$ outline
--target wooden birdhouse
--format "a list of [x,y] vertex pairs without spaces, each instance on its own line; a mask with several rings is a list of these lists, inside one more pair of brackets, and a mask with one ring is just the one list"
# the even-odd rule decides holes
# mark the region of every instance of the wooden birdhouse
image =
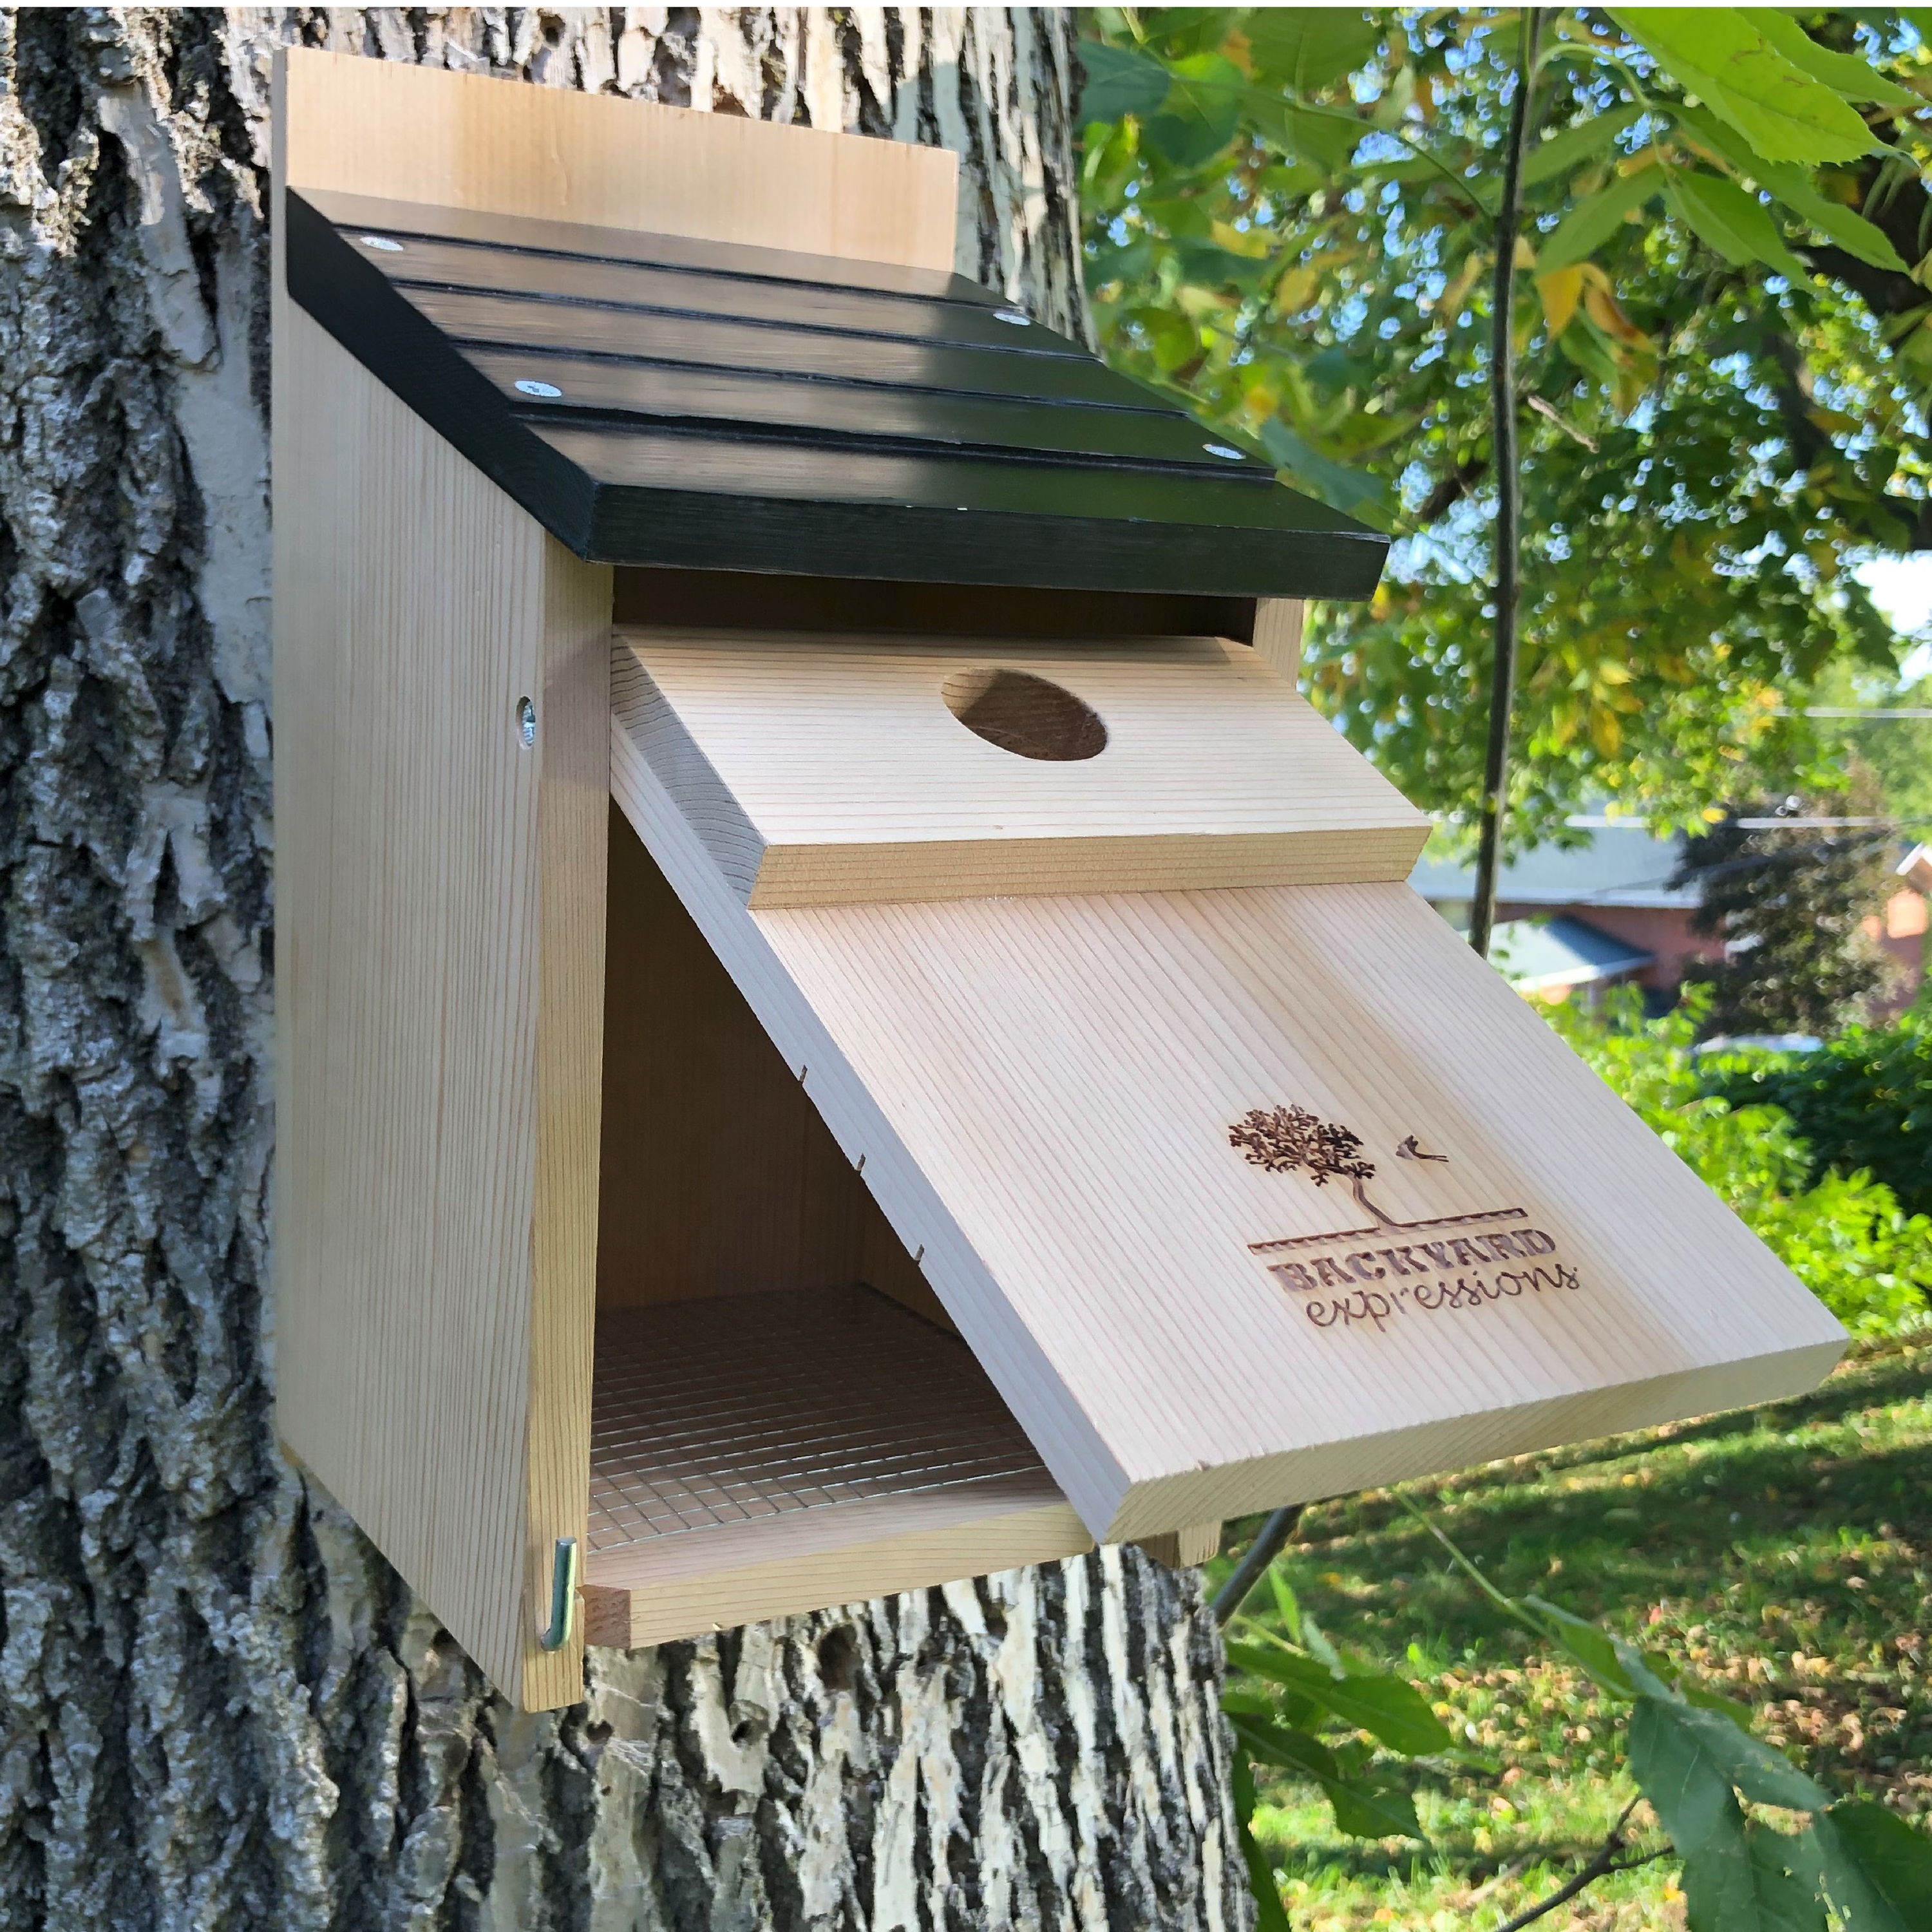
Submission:
[[578,1697],[584,1642],[635,1646],[1134,1540],[1187,1557],[1229,1516],[1804,1388],[1840,1352],[1838,1325],[1405,884],[1428,826],[1296,693],[1299,599],[1370,595],[1384,543],[952,270],[957,182],[947,153],[299,51],[278,80],[274,378],[278,987],[276,1366],[281,1433],[508,1696],[542,1708]]

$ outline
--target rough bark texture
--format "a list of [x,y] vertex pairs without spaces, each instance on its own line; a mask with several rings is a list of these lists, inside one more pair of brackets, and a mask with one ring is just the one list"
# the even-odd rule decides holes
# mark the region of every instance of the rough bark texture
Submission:
[[0,10],[0,1928],[265,1928],[1240,1927],[1249,1915],[1231,1834],[1216,1640],[1196,1586],[1127,1552],[635,1654],[592,1653],[587,1704],[541,1718],[512,1713],[340,1514],[283,1461],[271,1430],[266,1202],[272,901],[267,594],[266,119],[270,49],[289,39],[955,146],[967,160],[961,266],[1051,320],[1079,326],[1064,17],[1052,14],[626,9],[570,11]]

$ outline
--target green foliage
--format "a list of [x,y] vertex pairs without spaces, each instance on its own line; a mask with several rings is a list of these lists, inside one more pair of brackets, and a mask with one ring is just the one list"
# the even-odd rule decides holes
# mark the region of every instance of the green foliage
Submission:
[[[1932,1294],[1932,1217],[1902,1208],[1891,1188],[1859,1166],[1816,1174],[1814,1154],[1774,1083],[1788,1061],[1737,1058],[1712,1070],[1694,1052],[1706,1002],[1697,995],[1663,1019],[1645,1021],[1633,997],[1609,1000],[1600,1011],[1567,1006],[1551,1010],[1551,1023],[1580,1054],[1856,1334],[1896,1334],[1925,1322]],[[1901,1070],[1924,1083],[1932,1073],[1932,1044],[1917,1028],[1906,1030],[1921,1058],[1888,1048],[1881,1057],[1824,1049],[1857,1071],[1847,1076],[1846,1108],[1856,1108],[1857,1092],[1894,1094]],[[1922,1087],[1916,1103],[1918,1135],[1932,1133],[1932,1088]],[[1845,1120],[1834,1103],[1821,1103],[1816,1118]],[[1882,1119],[1874,1120],[1874,1144],[1884,1132]],[[1922,1166],[1916,1177],[1920,1194],[1927,1185]]]
[[1772,1106],[1783,1111],[1808,1148],[1814,1170],[1840,1176],[1866,1172],[1888,1186],[1907,1213],[1932,1215],[1932,1014],[1908,1014],[1892,1028],[1852,1028],[1808,1054],[1741,1054],[1719,1060],[1703,1072],[1704,1082],[1714,1094],[1737,1108]]
[[[1726,818],[1687,844],[1674,884],[1698,886],[1700,904],[1691,921],[1694,930],[1723,937],[1727,950],[1721,960],[1693,962],[1684,982],[1708,986],[1706,1029],[1713,1034],[1833,1033],[1864,1012],[1893,980],[1893,962],[1864,928],[1866,919],[1882,913],[1891,892],[1896,831],[1887,824],[1833,826],[1802,821],[1830,817],[1829,806],[1819,804],[1809,813],[1796,796]],[[1870,798],[1855,792],[1847,802],[1850,815],[1870,817]],[[1801,821],[1786,828],[1764,822],[1788,817]]]
[[[1264,1643],[1228,1642],[1227,1661],[1240,1678],[1222,1703],[1240,1748],[1252,1762],[1290,1773],[1322,1790],[1339,1830],[1362,1838],[1422,1838],[1412,1798],[1384,1772],[1370,1768],[1373,1750],[1352,1734],[1360,1732],[1400,1756],[1414,1756],[1454,1750],[1454,1742],[1414,1686],[1394,1674],[1354,1659],[1344,1662],[1317,1626],[1303,1617],[1286,1582],[1277,1571],[1270,1577],[1286,1636],[1264,1630]],[[1324,1741],[1316,1731],[1337,1726],[1349,1736]],[[1250,1778],[1247,1809],[1239,1814],[1244,1834],[1253,1808]]]
[[[1930,62],[1906,28],[1754,10],[1646,10],[1550,16],[1527,178],[1524,290],[1514,322],[1524,393],[1526,590],[1514,811],[1519,836],[1543,836],[1586,794],[1690,824],[1712,799],[1836,782],[1817,728],[1786,700],[1839,664],[1892,665],[1899,646],[1852,573],[1852,545],[1906,548],[1925,526],[1932,448],[1922,405],[1932,367],[1932,305],[1907,274],[1926,198],[1903,157],[1932,154],[1917,121]],[[1454,816],[1478,795],[1490,659],[1488,344],[1496,174],[1520,16],[1494,10],[1100,10],[1109,51],[1085,105],[1089,287],[1108,358],[1270,455],[1288,480],[1401,536],[1386,586],[1372,605],[1316,611],[1306,660],[1316,699],[1417,802]],[[1140,106],[1123,108],[1126,55]]]
[[[1628,1766],[1681,1860],[1690,1932],[1826,1932],[1828,1904],[1846,1932],[1921,1932],[1932,1922],[1932,1841],[1882,1808],[1853,1798],[1841,1802],[1752,1732],[1748,1713],[1726,1699],[1682,1682],[1665,1659],[1645,1656],[1600,1626],[1537,1597],[1504,1594],[1434,1524],[1430,1530],[1484,1598],[1549,1650],[1563,1654],[1610,1696],[1628,1705]],[[1338,1828],[1357,1837],[1421,1837],[1412,1799],[1385,1774],[1378,1780],[1364,1750],[1329,1744],[1271,1721],[1248,1678],[1285,1686],[1298,1705],[1318,1679],[1398,1685],[1426,1710],[1413,1687],[1364,1667],[1342,1678],[1298,1658],[1306,1679],[1252,1646],[1230,1645],[1229,1665],[1244,1676],[1226,1694],[1226,1705],[1238,1744],[1251,1759],[1319,1786],[1330,1799]],[[1391,1732],[1363,1723],[1384,1747],[1407,1756],[1447,1748],[1447,1731]],[[1240,1791],[1244,1850],[1252,1846],[1253,1786],[1250,1775]],[[1749,1814],[1752,1804],[1802,1816],[1795,1834]],[[1599,1856],[1601,1870],[1623,1869],[1620,1829]],[[1264,1879],[1264,1908],[1280,1900],[1257,1850],[1249,1865]],[[1352,1711],[1324,1690],[1324,1714],[1346,1724]]]

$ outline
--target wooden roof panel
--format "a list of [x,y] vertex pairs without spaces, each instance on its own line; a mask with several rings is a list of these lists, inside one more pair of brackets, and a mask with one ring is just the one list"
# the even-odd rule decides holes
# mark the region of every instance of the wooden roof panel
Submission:
[[1387,538],[1278,484],[1270,467],[969,281],[935,272],[308,191],[288,193],[285,220],[290,294],[367,367],[578,554],[600,560],[836,576],[1258,596],[1367,596],[1378,580]]

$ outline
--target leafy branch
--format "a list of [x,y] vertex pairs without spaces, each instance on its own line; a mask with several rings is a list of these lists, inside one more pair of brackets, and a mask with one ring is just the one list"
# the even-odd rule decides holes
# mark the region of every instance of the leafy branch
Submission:
[[1590,1862],[1556,1891],[1496,1928],[1496,1932],[1516,1932],[1560,1907],[1604,1876],[1638,1868],[1668,1854],[1670,1846],[1660,1847],[1636,1857],[1624,1859],[1618,1856],[1627,1847],[1624,1834],[1629,1820],[1642,1800],[1639,1798],[1628,1804],[1606,1838],[1604,1845]]
[[[1499,1932],[1518,1932],[1606,1877],[1670,1855],[1680,1859],[1690,1925],[1735,1932],[1826,1932],[1828,1910],[1846,1932],[1922,1932],[1932,1922],[1932,1842],[1880,1804],[1835,1797],[1753,1733],[1748,1709],[1680,1676],[1671,1664],[1540,1597],[1510,1597],[1490,1581],[1432,1520],[1404,1498],[1402,1504],[1495,1610],[1582,1672],[1604,1694],[1628,1707],[1628,1765],[1669,1842],[1632,1856],[1627,1832],[1639,1800],[1626,1807],[1598,1852],[1554,1892],[1512,1918]],[[1376,1760],[1377,1747],[1400,1757],[1467,1758],[1413,1684],[1339,1649],[1302,1608],[1278,1566],[1265,1570],[1283,1635],[1257,1622],[1226,1648],[1234,1678],[1222,1701],[1243,1759],[1234,1783],[1239,1838],[1268,1932],[1287,1932],[1287,1919],[1251,1826],[1256,1801],[1252,1766],[1264,1766],[1322,1789],[1341,1832],[1361,1838],[1424,1837],[1411,1796]],[[1749,1806],[1804,1817],[1795,1833],[1751,1814]]]

